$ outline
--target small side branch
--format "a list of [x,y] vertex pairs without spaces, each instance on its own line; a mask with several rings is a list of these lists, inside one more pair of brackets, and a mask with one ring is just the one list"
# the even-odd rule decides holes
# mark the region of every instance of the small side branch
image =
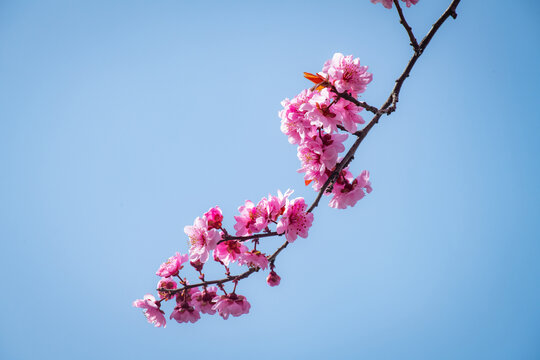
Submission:
[[394,4],[395,5],[398,12],[400,18],[400,22],[403,26],[407,32],[408,35],[410,39],[410,44],[413,48],[416,54],[417,53],[421,51],[421,50],[417,41],[410,26],[407,22],[404,16],[402,9],[399,4],[398,0],[393,0]]
[[331,85],[330,90],[334,93],[338,95],[338,98],[342,98],[351,102],[358,106],[363,108],[375,114],[379,113],[379,109],[365,102],[357,100],[355,97],[351,96],[348,92],[344,91],[345,92],[340,92],[334,87],[336,86]]
[[276,232],[271,232],[267,233],[264,233],[245,236],[226,236],[221,240],[218,241],[218,244],[229,240],[237,240],[241,242],[247,241],[248,240],[261,238],[275,236],[281,236],[284,234],[279,234]]

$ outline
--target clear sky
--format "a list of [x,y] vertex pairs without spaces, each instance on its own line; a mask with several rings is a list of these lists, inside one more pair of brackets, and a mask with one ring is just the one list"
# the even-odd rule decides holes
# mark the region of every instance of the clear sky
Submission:
[[[204,359],[540,359],[539,173],[540,7],[537,1],[461,1],[458,18],[444,24],[404,85],[396,114],[383,118],[362,145],[351,167],[354,173],[369,169],[374,191],[350,210],[329,209],[326,198],[316,212],[309,239],[299,239],[278,258],[276,269],[283,279],[281,285],[270,289],[262,272],[240,283],[239,290],[252,304],[250,314],[227,320],[206,315],[197,324],[169,324],[156,330],[131,303],[156,287],[158,265],[176,252],[188,251],[183,228],[212,206],[221,205],[229,228],[242,202],[290,188],[311,203],[316,193],[304,186],[295,149],[279,130],[280,101],[309,86],[301,72],[317,72],[334,52],[356,55],[375,76],[362,99],[380,107],[412,53],[396,13],[366,0],[322,1],[5,1],[0,2],[0,267],[2,274],[0,349],[1,359],[100,359],[197,358]],[[422,0],[405,13],[418,37],[422,37],[451,0]],[[277,246],[281,239],[267,242],[268,247]]]

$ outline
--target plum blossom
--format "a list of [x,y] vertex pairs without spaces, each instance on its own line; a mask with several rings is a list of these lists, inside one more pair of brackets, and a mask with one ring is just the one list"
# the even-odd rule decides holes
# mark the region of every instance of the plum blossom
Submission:
[[149,322],[155,324],[155,327],[166,326],[166,321],[164,316],[164,312],[160,308],[160,303],[156,301],[154,297],[150,294],[146,294],[143,299],[138,299],[133,302],[133,306],[139,308],[143,309],[144,314]]
[[369,172],[365,170],[354,180],[352,175],[348,170],[344,170],[338,178],[332,190],[333,198],[329,201],[329,206],[335,208],[344,209],[348,206],[353,206],[361,199],[365,196],[365,193],[370,193],[372,190],[371,184],[369,180]]
[[212,315],[216,313],[216,310],[213,308],[216,303],[217,293],[218,289],[214,286],[210,286],[200,291],[194,292],[191,296],[193,306],[196,310],[200,312]]
[[328,171],[332,171],[337,163],[339,153],[345,150],[343,143],[349,135],[346,134],[323,134],[307,138],[298,148],[297,154],[303,166],[297,171],[305,173],[304,179],[308,182],[315,181],[314,188],[318,190],[326,180],[328,175]]
[[308,236],[308,231],[312,224],[314,217],[312,213],[306,213],[307,206],[303,198],[296,198],[288,203],[285,211],[279,222],[278,222],[276,230],[278,234],[285,234],[286,239],[290,243],[294,242],[298,236],[305,238]]
[[250,307],[249,303],[244,296],[238,295],[233,292],[227,295],[223,295],[218,298],[216,303],[212,309],[216,310],[226,321],[230,315],[237,317],[241,315],[249,313]]
[[197,288],[190,288],[189,290],[185,290],[177,295],[176,302],[177,300],[177,304],[174,309],[170,316],[170,319],[173,319],[180,323],[187,322],[193,323],[200,319],[200,313],[194,308],[193,303],[192,296],[199,291]]
[[339,114],[340,124],[349,132],[353,133],[357,131],[357,124],[364,124],[365,122],[359,113],[363,108],[352,103],[344,99],[341,99],[333,105],[335,113]]
[[234,226],[237,236],[247,235],[251,235],[259,232],[267,226],[267,222],[262,214],[264,214],[261,210],[257,208],[253,202],[246,200],[244,205],[239,207],[240,215],[234,217],[237,222]]
[[359,58],[353,59],[352,55],[345,56],[340,53],[335,53],[332,59],[327,61],[324,65],[321,74],[328,77],[329,80],[339,92],[349,91],[354,96],[365,91],[366,87],[372,80],[372,74],[367,72],[367,66],[361,66]]
[[271,222],[276,222],[279,216],[281,216],[285,208],[286,203],[287,199],[294,191],[289,189],[283,195],[279,189],[277,197],[269,194],[267,198],[261,199],[257,205],[257,210],[260,215],[267,224]]
[[[170,278],[163,278],[158,282],[157,287],[159,289],[161,288],[166,289],[173,290],[177,288],[177,284],[174,280],[169,277]],[[161,299],[165,299],[166,301],[171,299],[175,296],[169,292],[164,291],[158,292],[158,293]]]
[[286,99],[281,102],[283,109],[279,112],[279,116],[281,119],[281,130],[288,138],[289,143],[294,144],[300,143],[312,127],[308,119],[305,118],[305,111],[299,109],[308,102],[315,93],[310,90],[304,90],[292,100]]
[[279,285],[280,283],[281,278],[280,277],[274,270],[271,270],[266,280],[269,286],[270,285],[272,287]]
[[313,95],[309,102],[304,103],[300,108],[301,111],[305,112],[305,118],[308,119],[311,125],[316,128],[322,128],[325,132],[329,133],[337,131],[337,125],[341,123],[341,114],[337,112],[335,108],[332,107],[336,96],[331,95],[328,89],[325,88]]
[[190,264],[196,271],[201,272],[203,268],[204,264],[199,260],[195,260],[197,261],[190,261]]
[[223,217],[221,209],[217,205],[216,207],[209,209],[209,211],[204,214],[204,218],[207,220],[208,228],[209,230],[214,229],[220,229],[222,225]]
[[177,304],[170,316],[170,319],[174,319],[179,323],[185,323],[189,322],[194,323],[200,319],[200,315],[199,311],[195,310],[195,308],[187,302],[182,302]]
[[[391,9],[393,4],[393,0],[371,0],[371,1],[373,4],[382,3],[385,8]],[[405,2],[407,7],[409,7],[414,4],[414,5],[418,3],[419,0],[403,0],[401,1]]]
[[188,255],[182,255],[177,252],[174,256],[170,257],[166,262],[162,264],[158,270],[157,269],[156,275],[163,277],[168,277],[177,275],[182,268],[184,263],[188,260]]
[[228,240],[222,242],[218,244],[214,251],[214,258],[218,260],[228,267],[230,263],[236,261],[243,256],[241,255],[249,250],[248,248],[240,242],[236,240]]
[[268,260],[266,255],[257,250],[251,250],[253,251],[244,252],[239,260],[239,264],[257,268],[257,267],[263,270],[268,267]]
[[203,218],[197,217],[193,226],[186,226],[183,231],[188,235],[191,245],[189,252],[189,260],[193,262],[199,261],[204,264],[208,259],[209,255],[209,251],[215,249],[220,238],[220,234],[217,230],[208,228],[207,220]]

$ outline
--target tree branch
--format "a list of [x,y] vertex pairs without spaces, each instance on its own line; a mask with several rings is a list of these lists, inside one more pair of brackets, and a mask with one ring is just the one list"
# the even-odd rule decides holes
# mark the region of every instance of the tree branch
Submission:
[[[393,89],[387,100],[380,109],[371,106],[359,101],[351,96],[347,93],[339,93],[334,87],[332,90],[341,97],[359,106],[365,107],[367,111],[375,112],[374,116],[371,120],[363,129],[354,133],[358,137],[342,160],[336,167],[323,186],[319,191],[318,195],[306,212],[312,212],[318,205],[321,198],[324,193],[336,180],[339,174],[353,159],[356,151],[361,143],[383,114],[390,114],[395,111],[401,88],[405,80],[409,75],[416,62],[440,27],[451,15],[454,19],[457,17],[456,8],[461,0],[453,0],[449,7],[435,23],[419,45],[417,50],[409,61],[404,71],[396,81]],[[253,273],[258,271],[259,267],[253,267],[241,274],[217,280],[205,281],[195,284],[186,285],[178,289],[170,289],[160,288],[156,291],[172,294],[176,294],[188,289],[203,286],[203,287],[214,284],[223,284],[227,282],[236,281],[249,277]],[[244,241],[259,237],[279,236],[283,234],[271,233],[242,237],[228,237],[219,242],[233,239]],[[273,254],[268,257],[269,262],[273,264],[280,252],[288,246],[287,240]],[[396,5],[399,13],[400,8]],[[397,5],[397,0],[393,1]]]
[[[395,81],[395,85],[387,100],[377,112],[370,122],[361,130],[353,133],[359,137],[351,147],[346,155],[329,177],[319,192],[315,200],[309,208],[308,212],[312,212],[317,207],[322,196],[328,187],[333,185],[342,169],[354,158],[354,154],[360,144],[375,124],[377,124],[381,116],[386,113],[388,115],[395,111],[402,85],[410,73],[416,62],[442,24],[451,16],[454,18],[457,17],[456,8],[461,0],[453,0],[449,7],[435,23],[419,45],[419,50],[414,53],[400,77]],[[343,96],[342,97],[354,103],[356,103]]]
[[246,236],[226,236],[221,240],[218,241],[217,244],[230,240],[237,240],[241,242],[243,242],[252,239],[268,237],[275,236],[281,236],[284,234],[279,234],[276,232],[271,232],[267,233],[257,234]]
[[413,48],[415,52],[419,52],[420,50],[418,43],[413,33],[412,29],[407,22],[402,11],[402,9],[399,4],[398,0],[393,0],[394,3],[398,12],[400,18],[400,22],[403,26],[407,32],[410,39],[410,44]]
[[363,108],[375,114],[377,114],[379,110],[379,109],[375,107],[370,105],[365,102],[357,100],[355,97],[351,96],[348,92],[344,91],[345,92],[340,92],[334,87],[336,86],[331,85],[330,90],[336,94],[337,94],[339,98],[342,98],[348,100],[348,101],[353,103],[358,106]]

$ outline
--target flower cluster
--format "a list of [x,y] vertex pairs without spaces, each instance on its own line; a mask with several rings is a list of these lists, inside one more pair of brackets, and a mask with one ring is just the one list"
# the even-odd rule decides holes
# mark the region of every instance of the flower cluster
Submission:
[[[217,206],[195,219],[194,224],[184,228],[190,246],[188,254],[177,253],[161,264],[156,273],[160,278],[157,285],[158,301],[151,293],[133,302],[133,306],[142,309],[148,321],[158,327],[166,327],[165,312],[161,309],[162,303],[174,299],[176,303],[169,317],[180,323],[193,323],[199,320],[202,314],[219,315],[224,319],[249,313],[251,306],[246,297],[236,293],[238,282],[256,271],[270,269],[266,281],[270,287],[278,286],[282,280],[275,270],[275,259],[279,252],[299,237],[306,238],[314,219],[311,209],[319,202],[319,196],[309,210],[303,198],[289,199],[293,191],[278,192],[277,196],[269,195],[256,204],[248,200],[238,208],[240,214],[234,217],[234,237],[224,227],[222,210]],[[305,77],[316,84],[311,88],[304,90],[291,100],[285,99],[282,103],[283,109],[279,113],[281,120],[281,131],[287,136],[290,143],[298,146],[297,154],[302,166],[297,172],[303,173],[306,185],[310,184],[318,192],[326,186],[325,195],[332,195],[329,205],[334,208],[343,209],[353,206],[372,190],[368,171],[364,170],[356,179],[348,169],[348,164],[358,145],[351,147],[351,153],[342,158],[340,154],[345,151],[344,143],[350,135],[359,136],[355,145],[359,143],[386,108],[378,109],[356,100],[372,80],[372,76],[357,58],[337,53],[325,63],[318,74],[305,73]],[[288,240],[271,255],[267,255],[256,248],[260,239],[273,236],[283,236]],[[226,277],[220,280],[206,281],[203,271],[209,259],[224,267]],[[200,283],[190,284],[186,277],[179,275],[187,262],[199,275]],[[360,114],[364,106],[376,114],[371,123],[359,132],[358,125],[365,123]],[[233,263],[248,270],[239,275],[231,275],[230,267]],[[373,4],[382,3],[385,8],[392,8],[393,0],[371,0]],[[420,0],[402,0],[408,8]],[[224,285],[229,282],[235,285],[231,292],[227,292]],[[275,226],[275,231],[270,230],[270,226]],[[399,96],[399,91],[391,95]]]
[[[289,143],[298,145],[297,155],[301,162],[301,167],[298,171],[304,174],[306,185],[311,184],[316,191],[320,190],[330,177],[340,161],[339,154],[345,150],[344,141],[348,138],[348,134],[354,134],[358,129],[358,124],[363,124],[364,120],[359,114],[363,108],[344,98],[344,94],[356,98],[364,91],[372,79],[372,74],[367,71],[367,66],[361,66],[358,58],[337,53],[324,64],[322,71],[315,75],[306,73],[306,77],[316,84],[313,88],[304,90],[291,100],[285,99],[282,103],[283,109],[279,113],[281,120],[281,131],[288,136]],[[357,201],[371,191],[368,172],[364,171],[356,180],[346,167],[337,176],[337,180],[331,191],[333,197],[330,202],[331,207],[342,209],[355,205]],[[339,133],[340,129],[346,133]]]
[[[307,206],[303,198],[289,199],[293,191],[289,190],[283,194],[279,190],[277,196],[269,195],[255,204],[248,200],[239,209],[240,215],[234,217],[236,221],[234,227],[237,236],[231,236],[223,226],[223,214],[219,207],[212,208],[201,217],[197,217],[192,226],[187,226],[183,229],[189,239],[190,246],[189,253],[184,255],[177,253],[160,266],[155,274],[161,277],[157,285],[159,300],[148,294],[141,300],[136,300],[132,305],[142,309],[149,322],[158,327],[166,324],[164,312],[161,308],[161,302],[176,299],[176,305],[169,317],[180,323],[187,322],[193,323],[200,319],[201,314],[218,314],[226,320],[231,315],[236,317],[249,312],[250,305],[245,296],[236,293],[236,288],[240,277],[231,276],[229,267],[233,262],[240,266],[245,266],[253,271],[271,269],[266,281],[271,287],[280,284],[280,277],[275,271],[275,266],[269,256],[256,249],[260,237],[279,236],[283,235],[289,243],[294,242],[298,236],[306,238],[313,221],[313,214],[307,212]],[[224,267],[227,278],[213,286],[207,286],[203,269],[210,258]],[[180,276],[180,272],[187,261],[198,272],[203,283],[196,285],[190,285],[185,277]],[[235,283],[232,292],[226,293],[223,283],[227,281]],[[252,250],[246,245],[249,239],[253,245]],[[269,228],[274,224],[276,228],[274,232]],[[218,295],[219,290],[223,291],[224,295]]]
[[[379,3],[382,3],[385,8],[391,9],[393,4],[393,0],[372,0],[370,1],[375,4]],[[400,0],[404,2],[405,2],[407,7],[409,7],[418,3],[419,0]]]

